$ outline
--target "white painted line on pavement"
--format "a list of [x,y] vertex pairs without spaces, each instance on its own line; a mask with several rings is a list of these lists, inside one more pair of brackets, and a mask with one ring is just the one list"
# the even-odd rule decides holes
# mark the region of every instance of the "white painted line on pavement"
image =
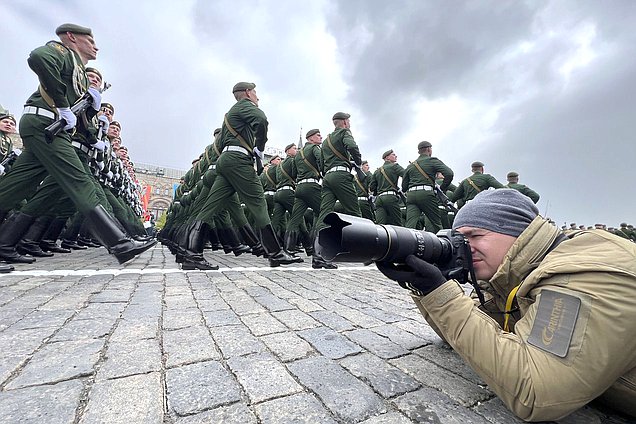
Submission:
[[80,276],[135,274],[158,274],[189,273],[193,272],[202,273],[243,272],[256,271],[260,272],[277,271],[311,272],[322,271],[338,272],[347,271],[367,271],[376,270],[376,267],[366,266],[354,266],[344,267],[340,266],[339,268],[334,270],[316,269],[304,267],[243,267],[223,268],[213,271],[189,270],[183,270],[174,268],[160,269],[155,268],[137,269],[133,268],[113,269],[106,269],[96,270],[92,269],[70,270],[41,270],[15,271],[4,274],[0,274],[0,278],[7,276]]

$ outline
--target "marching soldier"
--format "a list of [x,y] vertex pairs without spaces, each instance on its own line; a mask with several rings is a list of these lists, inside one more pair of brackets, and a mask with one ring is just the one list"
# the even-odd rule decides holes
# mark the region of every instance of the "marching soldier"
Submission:
[[[296,183],[296,175],[297,173],[294,158],[297,152],[296,144],[292,143],[285,147],[286,158],[276,167],[276,192],[274,196],[274,209],[272,217],[272,226],[278,237],[284,241],[287,223],[286,213],[291,214],[294,202]],[[285,243],[285,247],[288,251],[296,249],[296,245],[289,246]]]
[[221,152],[216,165],[217,176],[203,207],[189,229],[189,250],[191,254],[189,259],[193,263],[198,262],[209,266],[203,257],[203,249],[208,226],[213,225],[213,218],[225,207],[225,203],[237,192],[253,218],[256,229],[260,232],[262,244],[269,256],[270,267],[300,262],[301,258],[291,255],[283,249],[273,230],[268,212],[263,190],[254,168],[254,159],[256,155],[261,161],[267,138],[268,120],[258,105],[259,100],[253,83],[239,82],[232,89],[236,102],[225,115],[221,133],[218,142]]
[[371,220],[375,222],[374,205],[369,188],[370,183],[374,175],[369,170],[370,166],[366,160],[362,162],[361,168],[366,177],[360,180],[356,172],[354,176],[354,180],[356,184],[356,189],[358,197],[358,204],[363,218]]
[[[88,61],[95,59],[98,51],[90,29],[72,24],[64,24],[55,29],[62,42],[51,41],[31,52],[28,61],[30,67],[38,76],[40,83],[38,90],[27,100],[20,125],[20,129],[25,149],[16,162],[11,173],[0,181],[0,204],[3,209],[12,207],[43,180],[46,175],[50,175],[86,218],[91,231],[122,264],[138,254],[153,246],[155,242],[138,242],[131,239],[121,230],[113,217],[100,205],[91,177],[86,172],[70,141],[69,131],[77,125],[78,119],[69,107],[88,92],[91,104],[86,112],[87,118],[91,118],[100,110],[101,96],[99,90],[88,86],[85,66]],[[23,258],[13,248],[35,218],[23,212],[17,212],[7,219],[0,230],[0,257],[7,260],[19,260]],[[64,130],[47,141],[44,129],[61,117],[65,122]]]
[[527,186],[519,183],[519,173],[512,171],[507,174],[507,179],[508,183],[506,187],[514,189],[529,197],[535,204],[539,201],[540,195],[531,189]]
[[427,141],[423,141],[418,144],[419,157],[407,166],[402,182],[402,188],[406,193],[407,198],[405,227],[416,228],[420,215],[424,212],[431,226],[425,230],[435,233],[443,228],[440,213],[439,202],[435,190],[435,176],[438,172],[442,174],[444,178],[440,188],[444,193],[450,184],[454,176],[453,171],[440,160],[432,156],[432,144]]
[[490,188],[494,188],[497,189],[505,187],[490,174],[484,174],[484,163],[477,161],[471,164],[471,169],[473,175],[463,180],[449,198],[453,202],[461,202],[461,207],[470,201],[479,193]]
[[398,187],[398,179],[404,175],[405,170],[397,162],[397,156],[392,149],[385,152],[381,158],[386,162],[374,172],[370,184],[369,189],[377,197],[375,198],[377,224],[402,225],[402,217],[400,207],[400,198],[401,191]]

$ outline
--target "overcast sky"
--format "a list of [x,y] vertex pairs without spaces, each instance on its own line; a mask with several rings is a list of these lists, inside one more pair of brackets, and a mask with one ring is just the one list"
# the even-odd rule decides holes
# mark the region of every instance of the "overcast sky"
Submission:
[[561,225],[566,221],[589,225],[599,222],[617,226],[622,220],[636,224],[636,197],[633,186],[636,158],[636,1],[485,1],[275,0],[96,1],[6,0],[0,1],[2,53],[0,104],[19,116],[25,99],[37,88],[37,79],[25,62],[30,51],[55,37],[54,28],[67,21],[91,27],[100,50],[95,65],[113,87],[103,96],[116,107],[116,119],[122,123],[122,137],[134,161],[186,169],[211,140],[211,134],[234,101],[230,88],[238,81],[256,82],[260,104],[270,121],[268,146],[281,148],[313,128],[319,128],[325,137],[332,129],[331,117],[337,110],[350,113],[353,134],[365,159],[376,169],[385,150],[394,148],[403,167],[417,156],[416,144],[424,139],[432,142],[434,155],[455,170],[455,184],[470,174],[470,162],[483,161],[488,172],[504,183],[507,171],[519,171],[520,181],[541,194],[539,209]]

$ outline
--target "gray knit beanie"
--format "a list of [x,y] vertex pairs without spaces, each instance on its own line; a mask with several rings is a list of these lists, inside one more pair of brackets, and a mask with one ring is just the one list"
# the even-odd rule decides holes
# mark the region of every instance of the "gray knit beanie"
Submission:
[[458,211],[453,224],[453,229],[464,227],[474,227],[488,230],[498,233],[518,237],[529,225],[540,212],[530,198],[513,189],[496,189],[482,192]]

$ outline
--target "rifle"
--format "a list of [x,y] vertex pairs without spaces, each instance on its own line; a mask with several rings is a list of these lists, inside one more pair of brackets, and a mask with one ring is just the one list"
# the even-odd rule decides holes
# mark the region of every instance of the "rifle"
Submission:
[[21,150],[16,148],[10,152],[4,160],[0,163],[3,167],[7,166],[11,166],[13,163],[21,153]]
[[458,210],[446,195],[441,189],[439,185],[437,183],[434,185],[434,189],[437,197],[441,204],[444,205],[447,211],[456,213]]
[[[65,119],[60,118],[48,126],[44,129],[46,141],[49,145],[58,133],[62,130],[67,123]],[[93,101],[92,97],[88,91],[71,107],[71,111],[76,115],[78,115],[87,110],[91,105]],[[111,84],[105,82],[103,87],[99,90],[101,94],[109,88],[110,88]]]
[[264,167],[260,156],[254,152],[252,153],[255,161],[256,167],[256,171],[257,175],[261,175],[264,169]]
[[366,175],[362,169],[359,165],[354,162],[356,161],[350,161],[350,163],[352,167],[355,171],[359,180],[361,181],[366,178]]

